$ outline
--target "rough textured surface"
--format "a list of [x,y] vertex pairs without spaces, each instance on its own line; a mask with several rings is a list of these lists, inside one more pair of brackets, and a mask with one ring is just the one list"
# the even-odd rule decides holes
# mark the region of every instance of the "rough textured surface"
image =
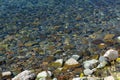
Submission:
[[[118,51],[118,55],[117,62],[110,61],[109,64],[105,65],[101,69],[97,69],[92,75],[96,77],[100,77],[104,78],[110,75],[110,73],[114,73],[119,74],[120,70],[119,65],[120,65],[119,61],[120,55],[120,42],[119,38],[120,34],[120,0],[0,0],[0,77],[2,72],[11,71],[13,75],[9,77],[5,77],[0,80],[10,80],[16,75],[20,73],[24,70],[32,70],[36,74],[42,71],[51,71],[54,75],[48,79],[56,78],[60,80],[71,80],[72,78],[79,77],[80,73],[84,77],[88,77],[83,74],[84,68],[84,61],[86,61],[94,59],[98,60],[99,56],[103,56],[106,51],[112,48]],[[67,66],[66,67],[65,62],[72,57],[73,57],[76,61],[69,62],[69,64],[74,64],[76,62],[80,64],[76,66],[75,65]],[[62,65],[54,62],[58,59],[62,59],[64,60]],[[97,67],[93,64],[90,68]],[[110,57],[111,60],[116,59]],[[77,54],[78,56],[72,56]],[[112,65],[115,68],[111,68]],[[117,77],[116,75],[112,77]],[[78,57],[79,56],[79,60]]]

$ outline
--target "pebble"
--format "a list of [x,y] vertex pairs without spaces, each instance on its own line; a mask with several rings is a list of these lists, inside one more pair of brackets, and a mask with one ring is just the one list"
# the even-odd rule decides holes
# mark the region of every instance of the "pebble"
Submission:
[[62,66],[63,62],[63,59],[58,59],[54,62],[56,63],[60,63]]
[[83,71],[85,75],[90,75],[95,71],[88,69],[86,69]]
[[52,75],[51,71],[46,71],[48,72],[44,71],[41,71],[43,72],[38,73],[37,78],[39,80],[45,80],[46,77],[51,76],[52,76]]
[[36,75],[35,77],[35,74],[28,70],[26,70],[20,73],[11,80],[31,80],[35,79]]
[[97,67],[98,68],[102,68],[106,66],[107,62],[105,61],[101,62],[100,63]]
[[79,64],[75,59],[71,58],[69,59],[64,63],[67,65],[75,65]]
[[93,67],[93,63],[94,64],[98,62],[99,61],[95,59],[91,59],[93,60],[90,60],[83,62],[84,66],[85,69],[89,69]]
[[104,55],[104,57],[108,58],[110,60],[108,61],[116,60],[118,57],[118,51],[113,49],[110,49],[106,51]]
[[71,59],[72,58],[76,60],[77,60],[81,57],[78,55],[72,55]]
[[11,75],[13,74],[9,71],[5,72],[2,72],[2,77],[12,76]]

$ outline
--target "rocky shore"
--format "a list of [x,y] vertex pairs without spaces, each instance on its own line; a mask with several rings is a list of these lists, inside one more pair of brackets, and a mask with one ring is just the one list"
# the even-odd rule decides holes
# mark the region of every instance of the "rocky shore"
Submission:
[[19,1],[9,0],[7,3],[7,0],[1,0],[0,7],[0,80],[120,80],[120,22],[120,9],[119,0],[114,1],[112,0],[107,2],[102,0],[92,3],[96,0],[68,0],[70,1],[62,0],[57,0],[59,1],[51,0],[50,2],[46,0],[40,2],[39,0],[31,1],[23,0]]

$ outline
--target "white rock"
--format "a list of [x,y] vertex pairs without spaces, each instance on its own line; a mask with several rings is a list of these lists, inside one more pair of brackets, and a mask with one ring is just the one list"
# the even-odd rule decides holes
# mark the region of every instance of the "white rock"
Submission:
[[9,71],[5,72],[2,72],[2,77],[10,76],[12,73]]
[[88,69],[92,67],[93,65],[94,64],[98,62],[98,60],[93,59],[91,60],[90,60],[83,62],[85,70],[86,69]]
[[69,59],[64,63],[67,65],[75,65],[79,64],[75,59],[71,58]]
[[63,59],[58,59],[54,62],[56,63],[60,63],[62,66],[63,62]]
[[43,71],[39,73],[38,72],[37,79],[41,80],[46,78],[48,76],[52,76],[52,75],[51,71]]
[[115,80],[113,76],[107,76],[109,77],[105,77],[104,80]]
[[33,80],[35,78],[35,74],[28,70],[26,70],[20,73],[11,80]]
[[100,63],[97,67],[98,68],[102,68],[106,66],[107,62],[105,61],[101,62]]
[[72,55],[71,59],[72,58],[76,60],[77,60],[81,57],[78,55]]
[[111,61],[112,60],[116,60],[118,57],[118,51],[113,49],[110,49],[107,51],[106,52],[104,55],[104,57],[106,57]]
[[95,71],[88,69],[86,69],[83,71],[85,75],[90,75]]

